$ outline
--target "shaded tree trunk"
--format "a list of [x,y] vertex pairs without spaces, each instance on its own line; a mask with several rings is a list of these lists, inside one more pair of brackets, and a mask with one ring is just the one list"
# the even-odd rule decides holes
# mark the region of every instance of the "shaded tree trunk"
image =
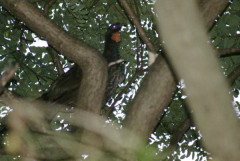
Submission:
[[[220,160],[236,161],[240,158],[240,154],[238,152],[240,148],[240,132],[239,121],[236,116],[232,107],[230,95],[229,96],[226,80],[221,71],[214,51],[208,43],[208,37],[205,30],[204,25],[196,4],[194,1],[182,0],[181,2],[177,0],[167,1],[162,0],[157,2],[156,7],[156,11],[158,16],[159,30],[163,38],[167,42],[165,46],[169,57],[174,66],[174,69],[178,72],[179,76],[183,78],[186,84],[186,88],[185,90],[188,96],[187,100],[190,107],[193,111],[193,118],[196,124],[203,136],[203,141],[207,148],[213,155],[215,157]],[[188,46],[188,50],[186,50],[186,46]]]

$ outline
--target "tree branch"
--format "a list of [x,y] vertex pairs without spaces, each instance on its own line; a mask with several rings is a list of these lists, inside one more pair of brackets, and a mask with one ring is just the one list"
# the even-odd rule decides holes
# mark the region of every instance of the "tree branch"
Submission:
[[240,48],[231,48],[229,49],[217,49],[217,55],[221,57],[222,56],[227,56],[235,54],[240,54]]
[[[0,98],[8,106],[14,109],[10,116],[9,120],[12,126],[10,130],[14,130],[29,131],[29,134],[24,133],[24,134],[17,133],[17,137],[22,136],[21,145],[23,145],[27,148],[31,147],[33,157],[44,160],[60,160],[69,159],[73,157],[79,157],[83,154],[89,154],[93,158],[97,158],[99,157],[98,153],[108,154],[111,153],[115,158],[119,158],[122,160],[128,160],[125,158],[136,157],[133,154],[143,147],[142,141],[137,137],[125,129],[119,130],[115,125],[106,126],[105,119],[97,114],[77,109],[69,110],[65,105],[54,104],[38,101],[31,102],[20,98],[17,98],[9,92],[5,92]],[[71,117],[64,115],[62,117],[65,121],[79,128],[83,128],[90,131],[103,139],[104,143],[104,148],[98,146],[94,141],[94,144],[84,142],[75,136],[67,133],[56,131],[52,131],[47,122],[55,116],[58,111],[65,113],[71,113]],[[29,146],[27,137],[33,135],[35,142],[44,143],[44,146],[36,144]],[[18,127],[15,116],[24,120],[24,129]],[[22,146],[18,146],[21,153]],[[133,144],[128,140],[134,140]],[[90,159],[95,161],[101,159]],[[107,159],[105,158],[101,160]]]
[[22,20],[29,28],[46,39],[50,45],[51,45],[60,52],[64,54],[68,59],[74,61],[79,65],[82,70],[83,74],[83,78],[79,89],[78,104],[79,107],[93,112],[95,113],[99,113],[101,108],[106,85],[107,75],[107,64],[104,59],[98,51],[79,41],[70,36],[62,29],[45,17],[43,13],[26,0],[10,0],[6,1],[4,0],[0,0],[0,4],[18,18]]
[[141,28],[141,23],[140,21],[134,12],[130,7],[126,0],[118,0],[118,1],[122,6],[126,12],[127,14],[127,15],[134,25],[135,25],[140,37],[147,46],[148,50],[154,53],[156,53],[156,51],[153,45],[146,34],[146,33],[142,27]]
[[149,137],[154,128],[157,124],[164,110],[168,105],[171,101],[172,95],[176,88],[176,82],[168,65],[164,58],[160,56],[158,56],[155,62],[149,69],[149,73],[145,77],[138,91],[136,96],[133,101],[129,105],[128,109],[124,123],[125,127],[132,130],[135,134],[146,139]]
[[[148,137],[156,125],[164,109],[169,103],[171,100],[172,94],[176,87],[175,81],[171,71],[166,62],[163,58],[159,56],[156,61],[154,65],[152,65],[141,86],[137,93],[136,97],[130,105],[124,123],[126,128],[130,129],[136,134],[144,138]],[[144,42],[147,46],[148,50],[154,53],[157,53],[153,45],[150,41],[142,27],[140,22],[138,18],[125,0],[119,0],[118,2],[122,5],[128,16],[134,25],[135,25],[140,37]],[[151,95],[151,97],[148,96]]]
[[[183,123],[173,131],[173,135],[171,137],[170,141],[170,145],[162,152],[160,154],[158,159],[163,160],[168,156],[172,154],[178,147],[178,145],[177,145],[181,140],[181,139],[186,132],[190,127],[192,124],[190,118],[188,117],[189,118],[185,119]],[[237,66],[227,77],[227,81],[228,81],[231,86],[235,80],[240,76],[240,66]]]
[[[139,89],[135,98],[131,104],[129,105],[124,124],[127,128],[131,129],[134,133],[143,137],[147,140],[147,139],[154,128],[157,124],[164,110],[168,105],[172,96],[172,94],[176,88],[176,83],[173,76],[171,71],[166,62],[162,57],[158,57],[155,63],[150,67],[149,72],[144,79],[142,85]],[[223,3],[227,0],[222,0],[220,1],[211,1],[211,3],[207,1],[202,6],[203,12],[201,14],[208,15],[205,20],[208,25],[209,29],[213,23],[214,19],[221,13],[228,3]],[[125,5],[126,5],[126,1],[122,0]],[[211,5],[211,10],[204,7],[209,8]],[[151,94],[151,97],[148,95]],[[216,6],[215,8],[214,3]]]
[[[198,11],[195,1],[182,0],[181,2],[177,0],[167,1],[161,0],[156,3],[156,10],[158,17],[157,21],[161,29],[160,32],[166,42],[165,47],[172,62],[177,72],[184,80],[186,84],[186,91],[188,95],[188,100],[189,106],[194,112],[193,117],[197,126],[200,130],[203,136],[203,141],[211,153],[218,159],[233,161],[238,160],[240,157],[239,151],[240,147],[239,143],[240,139],[240,131],[239,122],[232,108],[231,99],[228,93],[228,89],[224,78],[220,71],[213,49],[206,42],[208,41],[207,36],[200,14]],[[188,50],[184,50],[186,46],[189,46]],[[219,137],[215,137],[217,133]]]
[[49,13],[49,11],[52,6],[53,4],[54,6],[54,3],[58,0],[52,0],[48,1],[46,4],[45,2],[44,9],[44,14],[47,16]]

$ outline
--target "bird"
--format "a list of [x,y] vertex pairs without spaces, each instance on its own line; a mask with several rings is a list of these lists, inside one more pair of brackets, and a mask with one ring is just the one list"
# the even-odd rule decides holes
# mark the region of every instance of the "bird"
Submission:
[[105,43],[103,55],[109,64],[110,63],[116,61],[119,59],[120,59],[119,49],[119,45],[121,40],[120,35],[120,31],[123,25],[119,23],[115,23],[117,24],[111,24],[113,25],[109,26],[105,35]]
[[[104,47],[103,56],[106,60],[108,64],[108,76],[107,85],[106,89],[104,102],[105,104],[110,101],[111,98],[119,84],[124,81],[124,63],[121,58],[119,51],[120,41],[121,43],[120,32],[123,25],[120,23],[116,23],[110,25],[107,29],[105,36],[105,40]],[[39,99],[49,102],[53,102],[62,104],[70,106],[76,106],[77,100],[77,94],[81,81],[82,76],[82,72],[80,68],[75,64],[69,71],[63,74],[56,79],[52,84],[47,92],[42,95]]]
[[121,40],[120,32],[124,24],[116,23],[114,24],[113,24],[108,28],[106,33],[105,36],[105,45],[103,55],[106,60],[107,60],[108,64],[108,80],[105,95],[105,102],[109,102],[119,84],[123,82],[124,80],[124,65],[123,58],[122,60],[119,52],[119,48]]

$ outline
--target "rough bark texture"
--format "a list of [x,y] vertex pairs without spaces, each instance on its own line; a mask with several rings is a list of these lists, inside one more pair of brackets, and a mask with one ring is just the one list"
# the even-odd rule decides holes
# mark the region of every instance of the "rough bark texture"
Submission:
[[107,66],[105,61],[102,57],[98,52],[98,51],[75,39],[71,37],[62,29],[61,29],[56,25],[49,19],[45,17],[43,13],[26,0],[10,0],[6,1],[4,0],[0,0],[0,4],[9,11],[15,16],[24,22],[29,28],[35,32],[40,36],[45,38],[51,46],[52,46],[57,50],[65,55],[68,59],[73,61],[79,65],[82,70],[83,77],[81,81],[81,84],[79,89],[78,104],[81,108],[91,111],[95,113],[99,113],[102,105],[102,102],[105,90],[107,74]]
[[[165,46],[169,57],[179,75],[183,78],[186,84],[186,93],[189,95],[187,100],[193,112],[193,117],[197,126],[200,130],[203,136],[203,140],[207,148],[217,159],[222,160],[234,161],[239,160],[240,156],[239,152],[240,146],[240,129],[239,122],[233,110],[230,96],[228,93],[227,83],[223,75],[220,70],[215,53],[208,43],[208,39],[200,13],[198,10],[197,5],[194,1],[184,0],[180,1],[176,0],[169,1],[159,0],[156,5],[156,11],[159,18],[157,19],[159,26],[161,35],[166,42]],[[185,50],[187,46],[189,50]]]

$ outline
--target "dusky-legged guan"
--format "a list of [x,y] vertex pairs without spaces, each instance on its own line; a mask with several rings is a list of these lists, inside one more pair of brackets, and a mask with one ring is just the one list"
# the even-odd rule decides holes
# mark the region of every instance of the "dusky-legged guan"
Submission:
[[[58,103],[67,105],[71,106],[75,106],[77,101],[76,102],[79,87],[81,82],[82,74],[81,69],[76,65],[74,65],[68,72],[63,74],[56,79],[52,84],[48,92],[45,93],[39,98],[45,101]],[[115,23],[117,24],[112,24],[107,30],[106,34],[105,35],[105,45],[103,55],[107,61],[109,63],[114,62],[120,59],[119,49],[120,39],[120,31],[122,27],[123,26],[119,23]],[[118,85],[120,83],[124,80],[123,71],[124,71],[124,67],[123,63],[117,63],[113,65],[108,67],[108,79],[106,91],[105,96],[105,103],[109,101],[114,92]]]

